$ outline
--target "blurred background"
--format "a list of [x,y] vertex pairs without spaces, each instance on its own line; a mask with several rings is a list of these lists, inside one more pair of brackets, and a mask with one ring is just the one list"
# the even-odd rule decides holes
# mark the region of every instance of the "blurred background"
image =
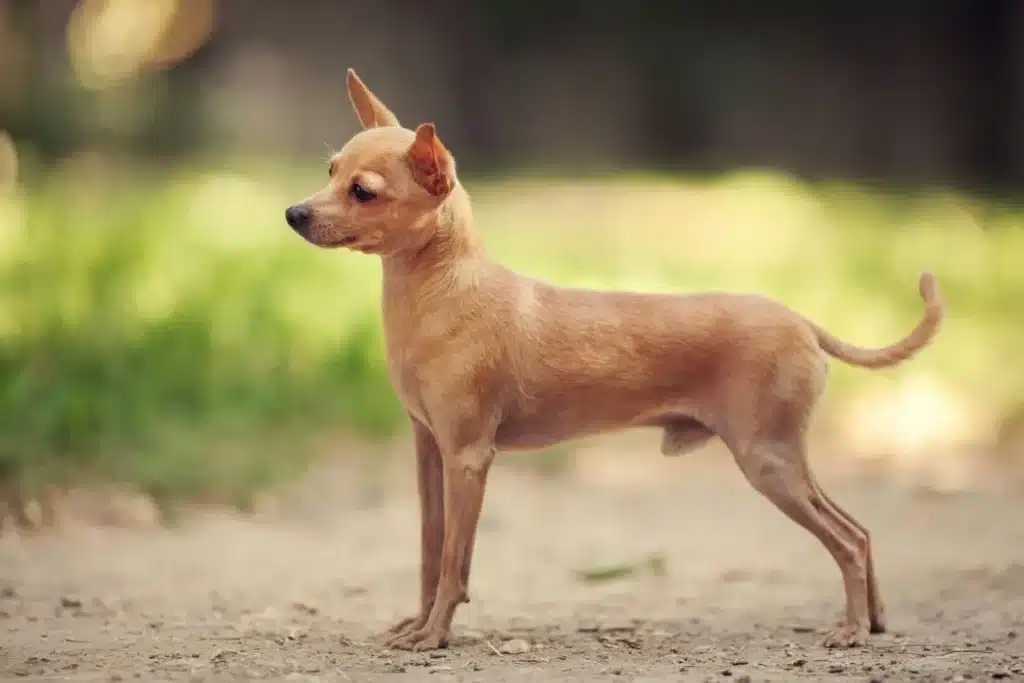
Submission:
[[[823,457],[856,456],[956,486],[973,460],[1019,456],[1024,428],[1024,233],[1020,191],[1024,170],[1024,3],[1004,1],[792,4],[786,13],[752,3],[489,2],[485,3],[200,0],[0,0],[0,480],[31,498],[48,487],[116,484],[145,492],[158,501],[203,500],[251,507],[259,493],[303,471],[313,458],[375,452],[381,444],[406,443],[406,428],[383,365],[378,306],[379,262],[361,255],[314,250],[290,233],[283,208],[324,184],[327,157],[358,130],[344,87],[344,69],[352,66],[408,126],[435,120],[474,199],[478,223],[494,257],[530,275],[572,285],[675,291],[706,289],[756,291],[775,296],[855,344],[884,345],[905,334],[921,313],[916,280],[921,269],[934,269],[949,301],[948,321],[935,346],[903,368],[876,374],[836,365],[815,434]],[[535,456],[547,467],[571,457],[571,448]]]

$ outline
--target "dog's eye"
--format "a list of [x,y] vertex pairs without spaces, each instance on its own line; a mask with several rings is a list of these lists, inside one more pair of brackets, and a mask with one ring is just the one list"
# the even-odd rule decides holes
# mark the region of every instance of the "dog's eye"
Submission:
[[350,194],[357,202],[364,203],[371,201],[377,196],[372,192],[366,189],[357,183],[353,183],[350,189]]
[[329,164],[328,171],[329,177],[333,177],[334,173],[335,165],[333,161]]

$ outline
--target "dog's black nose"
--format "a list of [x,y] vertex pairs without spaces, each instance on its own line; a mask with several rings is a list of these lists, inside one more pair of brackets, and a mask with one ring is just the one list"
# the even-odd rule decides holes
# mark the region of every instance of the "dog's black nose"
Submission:
[[310,220],[311,212],[308,206],[301,204],[288,207],[285,212],[285,217],[288,224],[295,230],[304,230],[308,225]]

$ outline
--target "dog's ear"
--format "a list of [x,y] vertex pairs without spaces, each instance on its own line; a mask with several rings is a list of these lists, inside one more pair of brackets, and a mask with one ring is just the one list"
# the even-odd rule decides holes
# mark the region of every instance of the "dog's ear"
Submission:
[[400,126],[398,119],[367,87],[350,67],[347,71],[347,87],[350,99],[360,121],[364,128],[370,128],[388,126]]
[[434,123],[424,123],[417,127],[415,140],[408,150],[407,156],[416,182],[431,194],[437,197],[446,196],[455,185],[455,167],[453,157],[437,137]]

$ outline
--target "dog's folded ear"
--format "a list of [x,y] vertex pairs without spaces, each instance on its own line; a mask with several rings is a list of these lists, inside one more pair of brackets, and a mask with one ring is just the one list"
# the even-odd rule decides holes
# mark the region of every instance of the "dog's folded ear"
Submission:
[[417,127],[415,140],[408,150],[407,156],[416,182],[434,196],[445,197],[455,185],[455,166],[453,157],[437,137],[434,123],[424,123]]
[[389,126],[400,126],[398,119],[367,87],[358,76],[354,70],[350,68],[347,72],[347,86],[350,99],[360,121],[364,128],[369,128]]

